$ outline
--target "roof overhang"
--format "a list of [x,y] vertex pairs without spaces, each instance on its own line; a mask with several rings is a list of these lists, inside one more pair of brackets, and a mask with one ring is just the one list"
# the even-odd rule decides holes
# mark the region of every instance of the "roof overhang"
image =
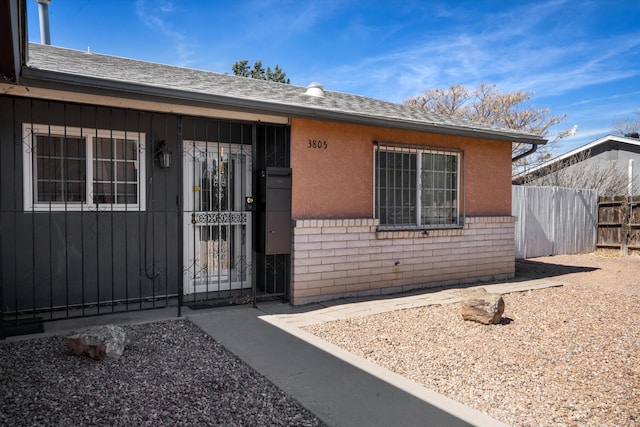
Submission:
[[25,67],[21,70],[23,78],[20,84],[33,87],[85,93],[97,93],[118,98],[133,99],[142,96],[149,100],[187,104],[209,105],[216,109],[230,109],[234,111],[268,115],[273,117],[300,118],[335,121],[358,124],[452,135],[538,145],[548,141],[540,136],[497,129],[481,129],[384,117],[366,114],[340,111],[247,98],[180,90],[169,88],[51,71]]
[[289,119],[285,116],[221,107],[208,103],[163,98],[159,97],[129,94],[125,93],[117,94],[112,91],[95,89],[90,91],[77,87],[68,87],[58,84],[33,85],[29,84],[23,79],[20,85],[0,83],[0,94],[56,101],[68,102],[110,107],[135,109],[139,110],[192,116],[253,122],[261,122],[273,124],[289,124]]
[[0,2],[0,82],[17,82],[20,76],[20,72],[22,64],[26,63],[26,18],[25,2],[20,0],[7,0]]
[[26,0],[9,0],[0,3],[0,70],[5,78],[0,81],[0,93],[11,95],[36,97],[94,104],[146,109],[159,111],[220,117],[234,117],[244,120],[286,123],[292,118],[304,118],[452,135],[535,145],[545,144],[547,140],[537,135],[505,129],[478,126],[425,120],[417,118],[390,117],[365,111],[334,109],[277,100],[259,99],[234,95],[217,94],[172,88],[149,84],[36,68],[27,66],[28,48],[26,29]]

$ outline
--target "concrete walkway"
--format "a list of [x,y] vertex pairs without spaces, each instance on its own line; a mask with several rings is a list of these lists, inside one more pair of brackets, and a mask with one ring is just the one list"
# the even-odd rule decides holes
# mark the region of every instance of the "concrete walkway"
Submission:
[[[303,331],[301,327],[333,320],[370,315],[387,311],[460,301],[460,289],[422,290],[422,293],[405,296],[383,296],[372,298],[350,298],[298,307],[278,302],[260,303],[257,309],[247,305],[194,311],[184,306],[182,314],[242,360],[298,401],[330,426],[505,426],[499,422],[478,411],[474,410]],[[138,323],[176,317],[176,308],[172,309],[127,313],[89,318],[91,324],[106,323]],[[478,286],[501,294],[558,286],[562,284],[549,280],[531,280]],[[85,318],[46,323],[46,335],[91,326]]]
[[[303,331],[300,327],[340,319],[365,316],[388,311],[438,304],[452,303],[461,300],[460,289],[444,289],[407,296],[391,296],[372,298],[350,298],[298,307],[275,302],[259,304],[258,308],[234,307],[213,310],[200,314],[192,312],[188,318],[243,360],[331,426],[505,426],[499,422],[478,411],[474,410]],[[479,286],[489,291],[503,294],[562,285],[551,280],[532,280]]]

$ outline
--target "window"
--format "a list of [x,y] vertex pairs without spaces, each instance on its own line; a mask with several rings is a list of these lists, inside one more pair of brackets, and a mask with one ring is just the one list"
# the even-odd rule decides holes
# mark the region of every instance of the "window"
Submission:
[[381,229],[414,228],[429,228],[461,226],[460,179],[461,150],[454,150],[392,144],[377,142],[375,150],[375,210]]
[[24,199],[25,210],[77,210],[98,208],[102,205],[114,210],[144,210],[144,160],[144,133],[25,124],[23,128],[24,148]]

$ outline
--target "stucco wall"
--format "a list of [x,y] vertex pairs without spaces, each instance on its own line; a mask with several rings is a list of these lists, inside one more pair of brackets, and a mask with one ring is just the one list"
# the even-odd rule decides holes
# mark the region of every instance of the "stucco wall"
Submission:
[[511,215],[511,144],[507,142],[390,129],[366,126],[298,119],[293,119],[291,130],[291,162],[293,174],[292,214],[294,218],[373,218],[373,164],[374,158],[373,141],[395,142],[460,149],[464,149],[464,161],[466,216],[476,216]]

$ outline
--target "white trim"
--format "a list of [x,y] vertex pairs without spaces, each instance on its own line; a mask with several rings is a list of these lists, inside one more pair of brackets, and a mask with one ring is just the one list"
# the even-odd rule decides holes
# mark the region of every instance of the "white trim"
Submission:
[[[377,203],[376,181],[377,173],[376,160],[377,152],[381,149],[388,152],[394,151],[403,153],[416,154],[416,186],[415,191],[416,217],[416,222],[410,225],[406,224],[399,225],[385,224],[380,224],[378,227],[380,231],[391,231],[408,228],[422,229],[439,229],[463,226],[462,221],[462,195],[461,182],[462,151],[458,149],[453,149],[428,146],[410,145],[394,145],[393,143],[381,142],[373,146],[374,155],[373,168],[373,189],[374,193],[373,202],[373,206],[374,218],[377,214]],[[422,181],[421,177],[422,173],[422,155],[424,153],[452,155],[456,157],[456,198],[457,208],[456,223],[440,224],[422,224]]]
[[99,95],[65,91],[28,86],[0,83],[0,92],[7,95],[12,95],[78,103],[84,103],[94,105],[115,107],[167,113],[223,119],[237,120],[287,125],[291,122],[289,116],[281,116],[273,114],[264,114],[226,109],[186,105],[156,101],[148,101]]
[[[23,123],[22,145],[23,149],[23,203],[25,212],[74,211],[84,211],[102,209],[109,211],[145,211],[146,191],[145,181],[146,173],[145,148],[146,140],[144,132],[134,132],[115,130],[58,126],[42,124]],[[34,202],[34,179],[36,172],[34,168],[34,146],[33,135],[48,135],[66,137],[85,137],[86,157],[85,192],[84,202]],[[133,204],[121,203],[111,203],[97,204],[93,203],[93,184],[94,165],[93,146],[94,138],[116,138],[137,141],[137,203]]]

